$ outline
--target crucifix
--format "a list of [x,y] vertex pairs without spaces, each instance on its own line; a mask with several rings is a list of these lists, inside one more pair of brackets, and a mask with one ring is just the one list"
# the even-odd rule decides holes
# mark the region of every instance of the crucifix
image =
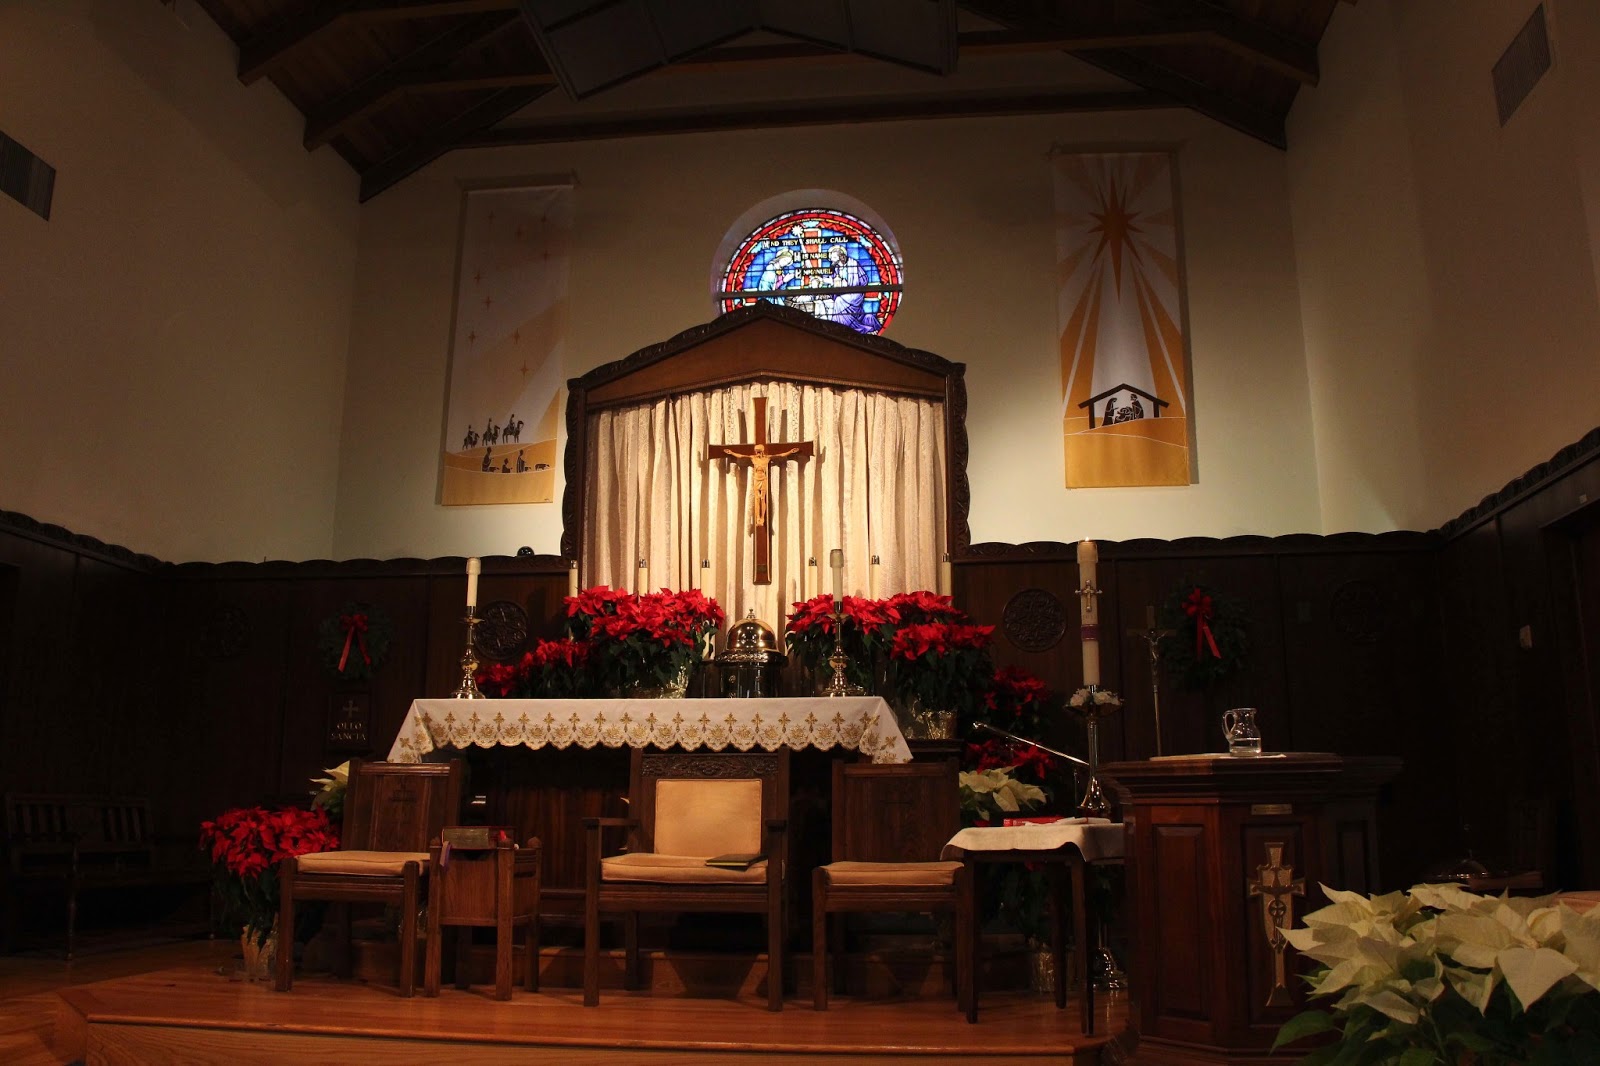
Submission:
[[753,401],[754,408],[751,444],[710,444],[706,456],[712,459],[720,458],[749,463],[752,470],[751,497],[751,529],[754,542],[753,585],[770,585],[770,465],[772,461],[808,457],[813,454],[813,442],[769,442],[767,438],[766,397],[756,397]]

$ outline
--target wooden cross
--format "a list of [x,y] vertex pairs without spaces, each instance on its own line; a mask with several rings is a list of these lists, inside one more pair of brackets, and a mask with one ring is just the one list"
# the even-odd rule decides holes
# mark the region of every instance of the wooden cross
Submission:
[[1284,842],[1270,841],[1265,844],[1268,862],[1257,866],[1257,879],[1247,883],[1248,895],[1262,900],[1262,918],[1269,949],[1273,954],[1274,984],[1267,1001],[1267,1006],[1286,1006],[1294,1004],[1287,982],[1284,951],[1288,943],[1282,932],[1294,924],[1293,897],[1305,895],[1304,878],[1294,878],[1294,867],[1283,863]]
[[770,564],[770,489],[769,468],[772,461],[808,457],[813,454],[813,442],[768,442],[766,434],[766,397],[755,397],[751,444],[710,444],[707,452],[708,458],[721,458],[750,463],[752,470],[751,505],[751,530],[754,542],[753,584],[771,585]]

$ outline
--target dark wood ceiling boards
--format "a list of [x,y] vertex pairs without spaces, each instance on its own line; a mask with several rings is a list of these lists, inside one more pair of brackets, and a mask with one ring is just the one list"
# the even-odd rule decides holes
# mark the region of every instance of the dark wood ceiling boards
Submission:
[[[1284,121],[1300,87],[1318,82],[1317,47],[1338,0],[822,0],[801,5],[773,0],[195,0],[238,45],[240,80],[269,79],[305,115],[304,140],[308,151],[329,144],[360,174],[363,201],[454,148],[793,125],[970,115],[1025,114],[1188,107],[1274,146],[1285,146]],[[803,80],[886,69],[902,71],[893,91],[847,91],[825,99],[792,97],[751,88],[753,73],[784,69]],[[964,71],[1043,57],[1072,58],[1103,72],[1087,83],[1081,65],[1029,82],[977,87]],[[714,103],[672,103],[686,73],[727,80],[729,91],[712,94]],[[642,83],[650,93],[618,91]]]

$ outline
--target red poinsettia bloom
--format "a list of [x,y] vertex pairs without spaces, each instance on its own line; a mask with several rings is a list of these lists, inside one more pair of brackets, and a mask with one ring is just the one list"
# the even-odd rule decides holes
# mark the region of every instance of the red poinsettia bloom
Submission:
[[338,848],[338,834],[322,808],[307,810],[294,808],[270,809],[259,807],[231,809],[214,820],[201,823],[201,849],[209,850],[213,862],[238,877],[255,877],[286,858],[313,852],[332,850]]

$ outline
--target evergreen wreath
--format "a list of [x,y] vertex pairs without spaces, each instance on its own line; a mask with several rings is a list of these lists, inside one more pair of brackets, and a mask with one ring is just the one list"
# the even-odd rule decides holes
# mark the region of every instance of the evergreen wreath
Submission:
[[337,678],[344,681],[356,681],[371,678],[386,656],[393,639],[393,623],[384,612],[365,602],[346,602],[337,613],[322,620],[318,627],[318,648],[323,664]]
[[1248,616],[1241,605],[1219,594],[1211,587],[1183,579],[1162,607],[1159,622],[1161,628],[1168,631],[1160,640],[1158,647],[1161,663],[1182,688],[1202,693],[1242,670],[1249,649]]

